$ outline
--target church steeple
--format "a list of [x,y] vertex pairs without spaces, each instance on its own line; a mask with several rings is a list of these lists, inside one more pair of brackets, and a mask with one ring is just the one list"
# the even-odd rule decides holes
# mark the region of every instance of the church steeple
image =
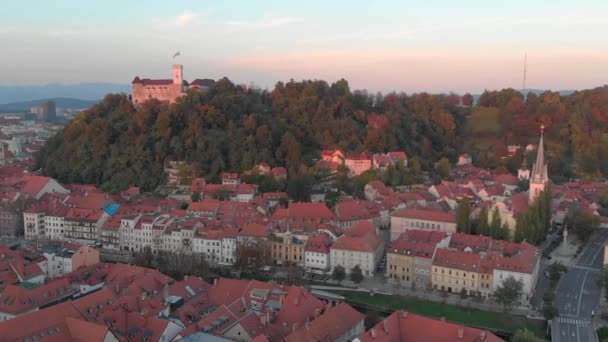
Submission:
[[541,124],[541,131],[540,140],[539,144],[537,148],[537,157],[532,169],[532,172],[530,176],[529,203],[532,203],[540,193],[542,191],[544,191],[545,187],[549,180],[548,175],[547,166],[545,161],[544,150],[544,141],[543,137],[544,133],[544,125]]

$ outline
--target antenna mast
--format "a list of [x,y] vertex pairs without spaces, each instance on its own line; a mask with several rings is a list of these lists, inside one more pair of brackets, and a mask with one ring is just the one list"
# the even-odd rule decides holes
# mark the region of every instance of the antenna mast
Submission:
[[526,81],[527,63],[527,53],[525,53],[524,58],[523,78],[522,91],[525,91],[526,87]]

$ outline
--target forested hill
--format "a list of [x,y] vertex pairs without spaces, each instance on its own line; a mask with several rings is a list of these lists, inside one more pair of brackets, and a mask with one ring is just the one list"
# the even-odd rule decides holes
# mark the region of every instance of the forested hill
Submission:
[[[537,140],[538,130],[537,118],[546,121],[548,139],[557,145],[572,140],[568,148],[559,149],[559,153],[574,159],[581,170],[594,169],[577,148],[594,149],[583,152],[597,160],[600,143],[605,141],[608,89],[603,88],[562,97],[550,93],[529,98],[527,103],[520,94],[510,90],[483,94],[479,101],[481,105],[495,107],[489,116],[491,129],[471,126],[470,115],[478,109],[459,105],[460,98],[454,95],[406,94],[369,95],[365,92],[351,91],[345,79],[329,84],[323,81],[281,82],[270,92],[234,84],[227,79],[221,79],[206,93],[192,92],[172,106],[152,100],[136,110],[125,95],[109,95],[90,109],[81,113],[42,149],[36,163],[45,173],[62,181],[100,184],[108,191],[116,191],[135,184],[147,190],[153,189],[162,180],[164,160],[185,160],[193,163],[198,176],[214,179],[222,170],[242,171],[263,160],[273,166],[286,166],[291,175],[306,173],[323,148],[339,148],[349,151],[383,151],[403,150],[411,157],[417,157],[424,169],[431,170],[435,162],[445,156],[453,162],[462,151],[475,152],[474,157],[494,168],[504,162],[494,157],[496,144],[512,140]],[[520,126],[527,128],[519,134],[509,134]],[[485,143],[477,147],[475,139],[482,139]]]
[[[163,162],[168,159],[186,160],[194,163],[198,175],[213,178],[223,170],[238,171],[247,170],[257,162],[265,161],[273,166],[286,166],[291,174],[302,172],[317,158],[322,148],[341,148],[348,151],[375,151],[404,150],[411,156],[418,155],[427,167],[444,155],[456,158],[459,131],[468,110],[455,104],[455,99],[447,96],[422,94],[413,96],[391,94],[386,96],[370,96],[363,92],[352,92],[344,79],[331,84],[321,81],[311,81],[280,83],[270,92],[234,84],[227,79],[221,79],[206,93],[192,92],[173,106],[151,100],[136,111],[125,95],[108,95],[98,104],[83,112],[60,133],[48,142],[37,161],[45,173],[65,182],[99,183],[109,190],[121,189],[136,184],[146,189],[153,189],[161,181]],[[372,113],[384,114],[371,116],[372,126],[368,125],[368,117]]]
[[[472,154],[474,162],[482,167],[493,168],[503,164],[512,172],[521,165],[522,156],[518,155],[513,158],[501,161],[500,156],[504,155],[506,146],[531,143],[537,145],[540,123],[544,123],[546,149],[549,155],[549,170],[552,181],[562,181],[572,178],[608,178],[608,85],[590,90],[578,91],[562,97],[558,92],[545,92],[538,95],[530,92],[526,97],[513,89],[485,92],[480,96],[477,107],[473,108],[464,132],[467,138],[464,149]],[[529,168],[532,160],[527,160]],[[529,154],[529,159],[535,155]]]

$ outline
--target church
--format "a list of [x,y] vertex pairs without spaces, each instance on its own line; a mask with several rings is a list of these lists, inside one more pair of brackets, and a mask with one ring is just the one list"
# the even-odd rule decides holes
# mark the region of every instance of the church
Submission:
[[489,215],[488,219],[490,223],[492,219],[492,214],[497,207],[498,209],[502,224],[506,223],[510,231],[511,236],[514,236],[516,225],[516,218],[518,214],[527,210],[529,205],[533,203],[543,190],[544,191],[549,183],[548,173],[544,150],[544,141],[543,136],[545,127],[541,124],[541,130],[540,141],[538,146],[536,159],[529,177],[529,189],[528,193],[515,193],[510,199],[494,202],[489,209]]
[[147,78],[141,79],[137,76],[133,79],[132,84],[131,98],[132,102],[135,106],[139,106],[149,99],[156,99],[162,102],[167,102],[172,103],[181,97],[186,95],[186,92],[190,89],[196,89],[202,91],[207,91],[215,82],[210,79],[196,79],[191,84],[183,79],[183,66],[179,64],[172,65],[172,79],[149,79]]

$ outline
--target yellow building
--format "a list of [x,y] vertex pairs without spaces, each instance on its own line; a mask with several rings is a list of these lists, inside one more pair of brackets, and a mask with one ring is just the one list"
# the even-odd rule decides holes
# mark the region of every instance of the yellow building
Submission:
[[289,232],[282,233],[277,232],[270,235],[268,241],[272,259],[278,263],[291,262],[299,264],[303,266],[304,264],[304,258],[305,252],[304,250],[308,237],[304,235],[296,235]]
[[480,254],[448,249],[438,249],[435,254],[432,266],[432,285],[434,289],[454,293],[461,293],[463,288],[467,295],[485,298],[489,297],[493,291],[492,286],[492,271],[491,263],[484,259]]

